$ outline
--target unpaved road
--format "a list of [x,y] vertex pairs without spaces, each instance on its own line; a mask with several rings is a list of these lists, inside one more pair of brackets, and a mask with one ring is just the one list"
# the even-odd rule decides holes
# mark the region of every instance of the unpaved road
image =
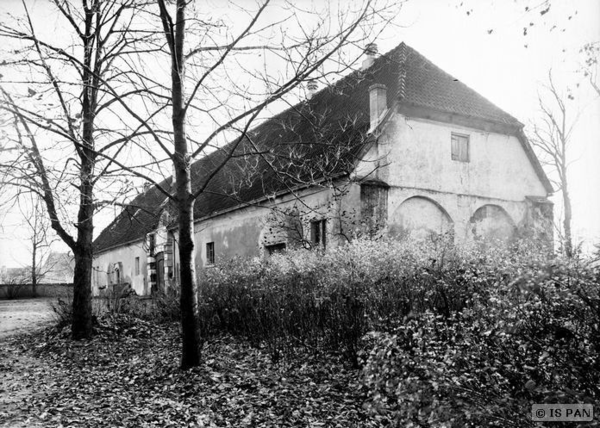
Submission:
[[7,338],[16,334],[31,332],[35,331],[52,323],[55,318],[51,304],[57,299],[49,298],[37,298],[35,299],[9,300],[0,300],[0,342]]
[[36,393],[30,388],[31,382],[30,377],[35,376],[37,371],[44,370],[44,365],[36,359],[26,355],[20,347],[19,334],[31,333],[53,323],[55,318],[51,303],[57,299],[47,298],[38,298],[36,299],[10,300],[0,300],[0,428],[35,428],[43,426],[35,414],[30,413],[26,404],[29,397]]

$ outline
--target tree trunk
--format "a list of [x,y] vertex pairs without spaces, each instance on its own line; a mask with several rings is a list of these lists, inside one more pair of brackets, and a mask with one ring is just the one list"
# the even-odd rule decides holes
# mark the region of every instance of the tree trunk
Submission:
[[564,218],[563,222],[564,234],[564,247],[565,255],[570,258],[573,257],[572,230],[571,232],[572,210],[570,196],[568,191],[567,184],[566,176],[565,174],[562,190],[564,209]]
[[[188,196],[188,200],[179,200],[179,242],[181,293],[180,299],[182,335],[182,351],[181,368],[185,369],[200,365],[200,340],[198,320],[198,298],[194,256],[195,252],[193,214],[194,201]],[[179,187],[190,187],[188,178],[188,186],[178,186],[178,195],[180,192]],[[178,180],[184,174],[177,174]]]
[[193,214],[194,204],[191,183],[190,157],[185,129],[186,111],[184,105],[184,88],[183,81],[184,65],[183,48],[185,37],[185,12],[186,0],[178,0],[176,24],[174,36],[171,40],[171,50],[172,66],[171,70],[172,88],[172,122],[174,134],[174,161],[176,180],[176,198],[178,207],[181,292],[180,298],[182,334],[182,353],[181,368],[185,370],[200,364],[200,345],[197,286],[195,268],[194,218]]
[[92,245],[93,239],[93,154],[88,150],[83,150],[84,159],[81,168],[80,203],[77,230],[78,231],[75,255],[74,284],[72,334],[73,339],[78,340],[92,338],[92,300],[91,283],[93,260],[93,249]]
[[85,251],[82,247],[75,254],[74,285],[72,329],[72,336],[74,340],[78,340],[91,338],[92,334],[92,312],[91,289],[92,256],[91,245]]
[[[36,271],[37,265],[36,267],[37,247],[35,243],[34,244],[32,250],[32,256],[31,275],[32,291],[32,295],[33,297],[37,297],[37,275]],[[34,240],[38,238],[34,236]]]

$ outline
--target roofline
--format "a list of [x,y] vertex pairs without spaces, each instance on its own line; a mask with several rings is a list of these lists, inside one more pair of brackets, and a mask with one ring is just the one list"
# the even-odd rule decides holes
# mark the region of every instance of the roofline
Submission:
[[552,194],[555,191],[551,183],[541,165],[522,128],[515,133],[536,173],[548,195]]
[[[294,192],[295,191],[309,189],[328,179],[326,178],[322,178],[310,184],[301,185],[291,189],[288,189],[273,193],[267,196],[260,197],[250,201],[241,203],[226,209],[220,210],[194,220],[194,224],[216,217],[220,216],[229,212],[259,204],[265,201],[272,199],[274,200],[278,198]],[[338,180],[343,177],[349,175],[345,173],[340,173],[328,178],[331,179]]]
[[[298,190],[308,189],[315,186],[317,184],[326,180],[327,179],[323,178],[315,182],[315,183],[299,186],[295,188],[274,193],[268,196],[264,196],[247,202],[242,203],[226,209],[214,212],[208,215],[193,220],[194,224],[214,218],[223,215],[227,213],[259,204],[270,199],[276,199],[282,196],[284,196]],[[138,238],[130,241],[119,243],[103,249],[97,252],[94,252],[94,256],[96,256],[114,249],[135,243],[143,241],[143,238]],[[347,174],[341,173],[331,178],[335,179],[339,179]],[[178,229],[175,227],[168,227],[167,230],[172,231]]]
[[94,257],[103,253],[111,250],[138,242],[140,242],[144,240],[144,238],[139,238],[132,240],[113,245],[109,247],[105,248],[102,249],[98,251],[94,251],[93,256]]
[[398,112],[408,117],[413,117],[457,125],[470,127],[488,132],[507,133],[512,133],[516,135],[523,125],[519,122],[512,124],[460,113],[450,112],[449,111],[413,103],[409,103],[401,100],[398,104]]

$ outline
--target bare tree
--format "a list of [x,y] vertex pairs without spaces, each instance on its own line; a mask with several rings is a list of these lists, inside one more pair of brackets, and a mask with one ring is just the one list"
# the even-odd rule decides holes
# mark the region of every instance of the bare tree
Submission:
[[[178,221],[182,324],[182,368],[189,368],[200,364],[197,281],[194,263],[194,202],[205,192],[216,175],[230,162],[237,162],[247,175],[251,174],[250,156],[259,157],[271,167],[286,166],[280,175],[288,175],[293,170],[288,163],[275,162],[274,153],[261,153],[261,149],[253,144],[251,126],[261,119],[261,115],[271,104],[285,105],[285,100],[299,86],[319,77],[324,81],[357,65],[357,55],[348,59],[343,49],[354,46],[363,46],[377,36],[398,10],[398,3],[384,4],[369,0],[337,10],[327,3],[328,10],[306,10],[289,2],[260,1],[254,8],[228,3],[228,14],[219,16],[218,12],[197,14],[193,7],[203,7],[185,0],[157,0],[165,52],[170,60],[170,81],[168,87],[171,110],[170,117],[173,139],[160,145],[174,164],[175,190],[171,195],[168,188],[162,189],[176,207]],[[193,159],[215,150],[222,152],[202,171],[203,181],[192,180],[191,169]],[[203,135],[189,130],[189,123],[208,131]],[[296,175],[301,180],[310,181],[307,176]],[[222,145],[227,139],[232,143]]]
[[146,36],[132,30],[137,4],[136,0],[89,0],[81,2],[66,0],[51,0],[54,15],[41,16],[46,21],[56,16],[60,33],[46,31],[39,14],[31,14],[27,1],[22,0],[22,15],[5,17],[0,24],[0,37],[3,41],[0,109],[10,114],[14,120],[13,132],[10,136],[12,155],[1,160],[3,183],[37,195],[43,200],[52,229],[72,250],[75,260],[72,335],[74,339],[89,338],[92,334],[91,283],[93,249],[94,213],[105,201],[112,202],[131,189],[129,178],[124,176],[120,160],[129,155],[128,142],[133,139],[143,137],[144,132],[127,114],[138,92],[135,88],[136,72],[130,71],[131,55],[137,55],[136,46]]
[[585,63],[583,67],[582,72],[584,76],[589,82],[592,87],[599,97],[600,95],[600,84],[598,81],[598,59],[600,55],[600,41],[586,43],[581,50],[584,56]]
[[51,232],[50,222],[45,212],[42,201],[34,194],[29,194],[30,198],[26,201],[20,200],[17,202],[25,224],[27,227],[27,241],[29,248],[31,258],[30,273],[30,279],[32,287],[32,295],[37,296],[37,286],[44,277],[53,266],[46,263],[50,252],[50,247],[55,239]]
[[572,221],[572,207],[569,189],[569,169],[572,153],[572,133],[577,121],[577,115],[573,115],[568,105],[568,99],[571,95],[563,96],[554,84],[551,72],[549,72],[548,83],[545,87],[545,93],[538,97],[541,115],[538,122],[534,123],[530,138],[531,143],[538,152],[541,162],[550,169],[550,176],[554,177],[553,182],[554,188],[561,192],[564,214],[562,225],[562,249],[567,257],[573,257],[573,245],[571,225]]

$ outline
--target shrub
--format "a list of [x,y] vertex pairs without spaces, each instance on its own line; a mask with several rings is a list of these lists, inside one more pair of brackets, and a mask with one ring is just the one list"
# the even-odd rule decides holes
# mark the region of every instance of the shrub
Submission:
[[368,409],[391,422],[405,426],[530,426],[531,403],[566,403],[597,402],[600,397],[600,333],[600,309],[598,271],[577,261],[548,260],[518,251],[514,253],[496,254],[493,264],[487,263],[480,268],[478,274],[497,279],[493,286],[482,290],[464,309],[445,316],[430,311],[413,316],[391,333],[372,332],[368,338],[373,345],[364,370],[364,383],[369,395]]
[[145,312],[145,317],[162,323],[178,321],[181,319],[180,302],[180,293],[177,291],[171,291],[166,294],[160,294],[152,297],[150,311]]
[[287,355],[300,346],[319,351],[342,352],[354,366],[363,365],[363,383],[368,399],[366,407],[381,419],[400,426],[530,426],[530,403],[573,402],[591,402],[600,398],[600,268],[584,261],[553,258],[545,251],[519,242],[502,247],[455,248],[443,242],[429,243],[357,240],[350,244],[321,253],[299,250],[273,256],[267,260],[234,260],[205,272],[200,282],[200,311],[203,336],[224,332],[244,337],[254,344],[267,346],[274,360]]
[[56,318],[56,325],[58,328],[62,328],[72,324],[72,305],[70,301],[62,298],[58,298],[57,300],[52,302],[51,306]]
[[345,246],[331,249],[324,253],[297,250],[274,256],[266,261],[254,260],[232,260],[225,264],[204,272],[200,282],[200,311],[204,336],[220,331],[247,337],[253,343],[265,343],[272,349],[274,356],[298,346],[315,347],[343,351],[356,366],[363,334],[372,329],[391,331],[408,313],[429,310],[446,316],[466,306],[472,300],[475,289],[482,289],[495,279],[481,274],[481,262],[472,260],[465,262],[458,251],[445,245],[409,242],[357,240]]

